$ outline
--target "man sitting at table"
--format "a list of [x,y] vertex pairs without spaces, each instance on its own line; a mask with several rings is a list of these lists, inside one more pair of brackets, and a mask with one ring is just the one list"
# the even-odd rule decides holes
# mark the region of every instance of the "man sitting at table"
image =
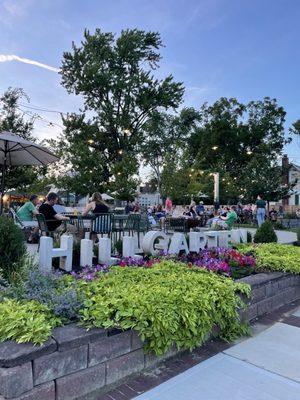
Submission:
[[[39,213],[44,215],[49,231],[54,231],[61,226],[63,220],[64,221],[69,221],[69,218],[61,214],[58,214],[55,210],[53,206],[57,203],[58,199],[58,195],[52,192],[48,194],[48,195],[45,202],[39,207]],[[67,229],[71,231],[74,230],[74,226],[71,225],[70,229]]]

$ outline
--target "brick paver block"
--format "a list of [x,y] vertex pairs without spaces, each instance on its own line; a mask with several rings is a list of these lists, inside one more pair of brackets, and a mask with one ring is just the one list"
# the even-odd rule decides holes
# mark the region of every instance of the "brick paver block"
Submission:
[[105,363],[98,365],[75,373],[58,379],[56,381],[56,400],[73,400],[91,393],[96,391],[102,388],[105,384]]
[[132,337],[131,350],[136,350],[142,348],[143,348],[143,343],[137,331],[132,331]]
[[19,366],[8,368],[0,368],[0,394],[9,399],[17,397],[33,388],[32,364],[29,362]]
[[103,338],[107,336],[107,331],[103,329],[98,329],[96,328],[88,330],[82,327],[80,327],[75,324],[70,324],[65,326],[56,328],[53,331],[52,336],[57,343],[59,351],[63,351],[78,347],[98,340]]
[[106,383],[109,384],[113,383],[119,380],[128,375],[141,371],[144,367],[144,353],[142,349],[140,349],[135,351],[117,358],[106,361],[107,371]]
[[112,358],[115,358],[119,356],[131,352],[131,331],[127,331],[116,335],[109,337],[103,339],[89,345],[89,366],[93,366],[103,362]]
[[[31,390],[18,397],[11,399],[14,400],[55,400],[55,385],[54,381],[53,381],[35,387]],[[4,397],[0,396],[0,400],[6,400]]]
[[34,383],[36,385],[50,381],[55,379],[72,373],[82,369],[87,368],[87,350],[88,346],[86,345],[77,348],[62,352],[56,352],[52,354],[44,356],[38,359],[33,361]]
[[29,343],[17,343],[14,341],[7,341],[0,343],[0,367],[11,367],[23,364],[34,359],[42,356],[48,354],[55,352],[57,348],[57,343],[52,339],[50,339],[40,346]]

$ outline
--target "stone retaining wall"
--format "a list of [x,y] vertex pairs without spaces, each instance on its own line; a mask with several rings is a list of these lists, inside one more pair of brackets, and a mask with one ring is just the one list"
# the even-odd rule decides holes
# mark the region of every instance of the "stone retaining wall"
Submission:
[[[159,362],[175,354],[175,350],[171,351],[163,357],[158,358],[154,355],[146,355],[142,348],[142,344],[136,332],[132,331],[121,332],[117,330],[92,329],[88,331],[73,324],[55,329],[51,338],[43,346],[34,346],[30,344],[18,344],[14,341],[0,342],[0,399],[41,400],[96,399],[100,392],[108,390],[111,386],[128,376],[153,366]],[[249,303],[247,311],[241,316],[245,319],[252,320],[284,305],[300,298],[300,276],[278,273],[255,275],[239,280],[252,285],[252,297]]]
[[251,321],[275,310],[282,306],[290,303],[296,300],[300,299],[300,276],[298,275],[286,274],[278,272],[273,273],[261,273],[240,279],[239,282],[243,282],[251,285],[252,291],[250,300],[246,311],[242,313],[242,318],[246,320]]

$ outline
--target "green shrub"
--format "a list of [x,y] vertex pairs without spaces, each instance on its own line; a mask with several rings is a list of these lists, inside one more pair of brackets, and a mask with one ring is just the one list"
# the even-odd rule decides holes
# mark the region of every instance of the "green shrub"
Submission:
[[8,218],[4,216],[0,216],[0,269],[4,278],[10,280],[11,280],[13,276],[21,267],[22,263],[22,259],[26,253],[26,248],[23,234],[20,228],[15,225],[12,219]]
[[275,271],[288,272],[293,273],[300,274],[300,247],[295,247],[295,246],[270,243],[271,244],[260,244],[253,246],[239,246],[239,250],[245,254],[250,252],[254,254],[256,259],[256,270],[264,270]]
[[61,324],[60,318],[54,317],[48,308],[34,301],[20,302],[15,300],[7,299],[0,303],[0,341],[10,340],[14,340],[19,343],[28,342],[32,342],[35,344],[41,344],[46,341],[49,337],[53,328]]
[[202,344],[208,337],[214,326],[218,326],[220,330],[220,337],[230,340],[246,331],[245,326],[241,324],[236,309],[243,305],[238,292],[249,294],[250,286],[238,284],[227,278],[196,268],[189,268],[185,265],[171,261],[165,261],[146,269],[128,267],[122,268],[118,267],[112,268],[109,274],[101,274],[101,278],[89,282],[85,281],[78,281],[78,291],[84,292],[86,300],[80,313],[83,325],[89,328],[96,327],[108,328],[115,327],[122,329],[134,329],[138,331],[141,338],[145,343],[146,350],[151,350],[159,354],[165,353],[174,343],[178,348],[190,349]]
[[272,223],[269,221],[265,221],[257,230],[254,236],[254,243],[270,243],[277,242],[277,236],[275,232]]
[[122,240],[118,240],[115,242],[114,249],[116,254],[121,255],[122,253],[123,248],[123,244]]
[[250,231],[247,231],[247,243],[252,243],[252,235]]
[[298,228],[296,234],[297,232],[297,241],[300,245],[300,228]]

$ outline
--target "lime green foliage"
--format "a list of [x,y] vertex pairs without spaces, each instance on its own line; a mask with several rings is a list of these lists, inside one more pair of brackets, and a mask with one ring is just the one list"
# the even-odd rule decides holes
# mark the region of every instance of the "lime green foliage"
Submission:
[[267,220],[267,221],[262,224],[257,230],[254,236],[254,243],[270,243],[277,242],[277,236],[274,230],[273,226],[271,222]]
[[235,337],[246,332],[245,326],[240,323],[237,311],[243,304],[238,293],[249,295],[250,287],[243,284],[238,284],[227,278],[196,268],[189,269],[186,265],[170,261],[164,261],[148,269],[121,267],[113,268],[109,274],[101,274],[101,279],[95,279],[89,282],[82,280],[78,282],[78,290],[84,292],[85,298],[84,307],[81,311],[82,323],[89,328],[94,327],[133,329],[137,330],[145,344],[146,350],[152,350],[161,355],[173,344],[180,348],[191,349],[203,343],[208,337],[214,326],[218,326],[220,330],[220,336],[227,340],[231,340]]
[[4,216],[0,216],[0,269],[4,278],[10,280],[11,280],[13,276],[20,268],[22,263],[22,259],[25,255],[26,251],[23,234],[19,227],[14,224],[13,220]]
[[300,274],[300,247],[271,243],[266,244],[250,245],[239,246],[239,250],[243,253],[248,253],[250,252],[254,253],[256,260],[256,270],[265,270],[276,271],[289,272],[293,273]]
[[35,344],[41,344],[46,341],[49,337],[53,328],[60,325],[61,323],[60,319],[52,315],[48,308],[34,301],[21,302],[14,300],[7,299],[0,303],[0,341],[10,340],[11,339],[16,341],[19,343],[28,342],[32,342]]

